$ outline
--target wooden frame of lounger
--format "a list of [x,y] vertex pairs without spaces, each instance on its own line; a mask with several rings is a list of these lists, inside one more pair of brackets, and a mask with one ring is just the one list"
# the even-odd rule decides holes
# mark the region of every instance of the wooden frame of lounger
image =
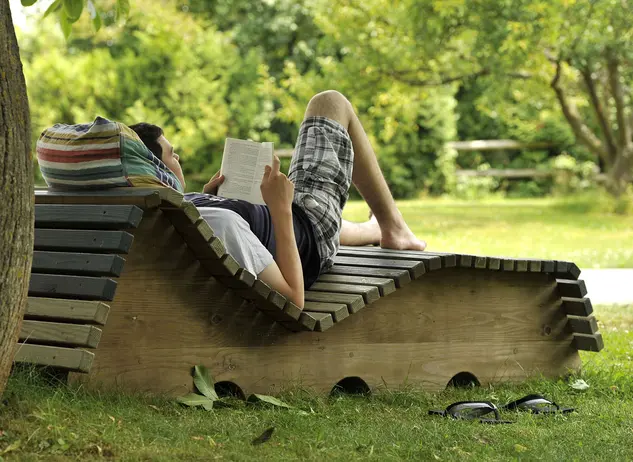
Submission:
[[216,380],[233,382],[245,392],[274,393],[294,385],[327,393],[345,377],[360,377],[370,388],[412,385],[435,391],[444,387],[459,372],[471,373],[483,384],[501,381],[519,381],[533,375],[562,376],[581,367],[577,349],[600,351],[602,340],[577,266],[568,262],[486,257],[445,253],[388,251],[372,247],[340,249],[334,268],[306,292],[306,308],[302,311],[238,265],[193,206],[174,191],[126,188],[87,194],[41,191],[36,194],[36,241],[29,302],[16,360],[63,368],[91,386],[180,395],[192,389],[191,367],[200,363],[209,367]]

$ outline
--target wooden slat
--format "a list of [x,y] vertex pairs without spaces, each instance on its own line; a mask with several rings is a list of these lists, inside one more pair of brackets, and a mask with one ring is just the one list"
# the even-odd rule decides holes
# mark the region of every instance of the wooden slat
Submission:
[[[156,191],[143,189],[139,191],[134,188],[112,188],[112,189],[85,191],[69,191],[35,190],[35,199],[37,204],[95,205],[134,205],[144,209],[150,209],[157,208],[161,203],[160,194]],[[121,192],[119,189],[126,189],[129,191]]]
[[331,303],[341,303],[347,305],[349,312],[353,314],[357,312],[365,306],[365,305],[362,295],[332,293],[318,292],[309,290],[305,292],[305,300],[307,301]]
[[161,211],[165,214],[178,230],[184,229],[183,230],[196,224],[201,217],[200,213],[193,203],[184,201],[177,207],[161,207]]
[[538,260],[530,260],[529,262],[529,266],[528,270],[531,272],[541,272],[542,270],[542,261]]
[[54,275],[49,274],[31,274],[29,288],[29,295],[34,296],[42,296],[56,298],[71,298],[87,300],[113,300],[116,289],[116,282],[111,279],[82,276]]
[[442,253],[438,252],[424,251],[430,256],[440,256],[443,268],[449,268],[456,267],[458,262],[458,257],[456,254]]
[[146,209],[158,207],[160,205],[165,205],[178,206],[183,200],[183,195],[172,188],[166,187],[147,188],[127,187],[85,191],[69,191],[35,190],[35,200],[37,204],[99,204],[136,205]]
[[584,316],[588,316],[593,313],[593,309],[592,304],[589,298],[582,298],[578,299],[576,298],[562,297],[562,305],[564,310],[567,315]]
[[118,255],[68,252],[34,251],[32,265],[32,272],[37,273],[69,274],[99,276],[119,276],[124,266],[125,260]]
[[281,309],[283,313],[294,321],[298,320],[302,311],[300,308],[277,291],[271,291],[271,294],[269,296],[269,301],[270,301],[277,306],[281,305],[283,307]]
[[224,256],[219,260],[209,258],[205,259],[199,259],[200,263],[207,271],[211,275],[218,277],[231,277],[235,276],[240,268],[236,260],[230,254],[224,254]]
[[340,246],[340,249],[349,250],[358,250],[368,252],[373,252],[377,251],[385,253],[392,253],[398,255],[403,254],[410,255],[410,259],[415,259],[419,257],[439,256],[441,259],[442,267],[453,267],[457,266],[458,256],[457,254],[450,253],[429,251],[401,250],[386,249],[374,246]]
[[[313,331],[316,329],[317,319],[312,316],[308,313],[302,311],[298,322],[301,327],[301,330],[308,331]],[[290,329],[294,331],[294,322]]]
[[101,325],[105,325],[110,307],[102,302],[94,301],[77,300],[46,298],[28,297],[27,306],[24,317],[27,319],[39,319],[92,323]]
[[516,262],[514,259],[504,258],[501,263],[501,269],[504,271],[515,271],[515,268]]
[[474,261],[474,256],[470,255],[461,254],[460,256],[459,254],[459,261],[458,263],[460,267],[464,267],[468,268],[473,267]]
[[244,268],[240,268],[234,276],[230,277],[218,277],[217,279],[221,282],[228,287],[242,290],[251,288],[255,282],[257,277]]
[[575,333],[573,336],[573,344],[576,349],[580,350],[598,352],[604,348],[604,344],[603,339],[600,333],[596,333],[591,335]]
[[474,267],[478,269],[486,269],[487,267],[487,257],[480,256],[476,256],[475,259],[474,263]]
[[[226,251],[224,246],[220,239],[214,236],[214,233],[206,221],[201,217],[197,208],[190,202],[183,202],[180,208],[168,207],[161,208],[162,213],[166,216],[198,259],[204,259],[219,260],[225,255]],[[216,265],[207,262],[206,267],[212,268]],[[221,268],[219,274],[225,273]]]
[[420,251],[416,252],[386,249],[366,246],[353,247],[346,246],[341,248],[337,254],[341,256],[368,258],[383,258],[389,260],[405,260],[420,261],[424,262],[426,271],[442,269],[442,258],[438,255],[433,255]]
[[309,289],[313,291],[358,294],[362,296],[366,305],[372,303],[380,298],[380,294],[377,288],[372,286],[354,285],[337,283],[315,282]]
[[394,292],[396,289],[394,281],[392,279],[384,278],[370,277],[356,276],[332,274],[322,274],[317,280],[317,282],[325,282],[373,286],[378,288],[380,295],[384,296]]
[[188,236],[183,236],[185,242],[199,260],[204,260],[208,259],[218,261],[222,259],[226,253],[225,247],[221,239],[212,236],[209,240],[205,240],[200,234],[198,237]]
[[501,259],[497,257],[488,257],[488,269],[497,271],[501,269]]
[[332,327],[334,323],[332,316],[328,313],[324,313],[310,312],[304,311],[302,314],[302,318],[305,314],[305,316],[314,319],[315,323],[314,331],[323,332]]
[[349,313],[347,305],[338,303],[332,303],[316,302],[306,301],[303,309],[309,312],[328,313],[332,315],[334,322],[340,322],[349,316]]
[[581,272],[581,271],[577,265],[571,262],[561,261],[556,261],[556,267],[555,274],[557,278],[562,279],[573,280],[577,280]]
[[336,255],[334,259],[335,264],[351,266],[396,269],[405,269],[409,271],[412,279],[415,279],[425,274],[426,270],[423,262],[410,260],[398,260],[377,258],[351,257],[340,256]]
[[401,270],[385,268],[377,268],[359,267],[340,265],[335,265],[327,272],[331,274],[348,275],[389,278],[391,278],[394,282],[396,287],[400,288],[409,283],[411,279],[409,272],[406,270]]
[[30,344],[19,344],[14,360],[16,362],[22,362],[48,366],[86,373],[89,372],[94,358],[94,353],[80,349],[76,349],[63,347],[58,347]]
[[597,320],[594,316],[584,317],[572,316],[568,316],[568,324],[572,332],[586,334],[595,334],[598,330]]
[[272,290],[269,286],[257,278],[251,288],[237,290],[237,293],[245,299],[253,301],[257,307],[263,312],[286,327],[295,330],[290,327],[294,326],[298,329],[302,327],[298,321],[300,317],[301,310],[276,291]]
[[515,271],[520,272],[527,272],[529,267],[529,263],[527,260],[523,259],[516,259],[515,267]]
[[542,263],[542,269],[541,267],[542,272],[549,273],[554,273],[556,268],[556,262],[551,260],[543,260]]
[[42,321],[23,320],[19,340],[23,342],[53,344],[80,347],[96,348],[100,340],[102,331],[96,326]]
[[138,227],[143,215],[143,210],[134,205],[35,205],[35,226],[43,228],[70,228],[93,229],[121,229]]
[[583,280],[573,280],[557,279],[557,285],[559,293],[561,297],[582,298],[587,294],[587,290],[585,284]]
[[95,253],[118,253],[127,254],[133,242],[133,235],[123,231],[74,230],[68,229],[50,229],[36,228],[34,236],[34,250],[67,251],[71,250],[79,252],[84,251]]

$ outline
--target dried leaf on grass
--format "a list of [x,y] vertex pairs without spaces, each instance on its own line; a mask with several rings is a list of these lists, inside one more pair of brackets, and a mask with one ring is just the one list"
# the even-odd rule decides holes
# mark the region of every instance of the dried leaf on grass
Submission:
[[590,387],[588,383],[581,379],[579,379],[570,384],[570,387],[576,390],[582,391],[586,390]]
[[254,404],[261,403],[266,403],[270,404],[274,406],[281,407],[289,409],[295,409],[295,408],[280,400],[271,396],[258,394],[252,394],[248,397],[247,402]]

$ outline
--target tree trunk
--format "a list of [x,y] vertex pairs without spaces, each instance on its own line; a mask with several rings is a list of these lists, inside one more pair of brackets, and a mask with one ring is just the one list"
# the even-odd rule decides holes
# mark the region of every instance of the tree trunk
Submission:
[[25,82],[16,37],[9,7],[9,0],[0,0],[0,266],[0,394],[4,391],[13,360],[24,310],[26,306],[33,247],[33,222],[34,218],[32,161],[30,149],[30,120]]

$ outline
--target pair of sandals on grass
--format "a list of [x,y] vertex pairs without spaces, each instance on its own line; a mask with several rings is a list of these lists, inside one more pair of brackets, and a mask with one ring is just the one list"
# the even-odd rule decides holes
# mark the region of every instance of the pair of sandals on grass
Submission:
[[[479,419],[480,423],[497,424],[509,424],[513,421],[502,420],[500,416],[500,410],[506,410],[525,411],[537,414],[566,414],[574,411],[573,408],[562,407],[541,395],[535,394],[530,394],[518,400],[509,403],[499,408],[491,402],[487,401],[463,401],[454,403],[450,405],[444,410],[428,410],[429,415],[433,415],[465,420],[472,420]],[[482,417],[494,412],[494,418],[482,418]]]

